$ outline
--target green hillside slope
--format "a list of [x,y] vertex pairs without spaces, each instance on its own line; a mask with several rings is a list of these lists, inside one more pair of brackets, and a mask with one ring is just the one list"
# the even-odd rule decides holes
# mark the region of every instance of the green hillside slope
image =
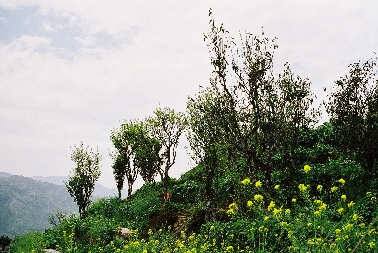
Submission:
[[68,193],[65,187],[48,183],[38,181],[28,178],[20,176],[10,176],[8,177],[0,177],[0,235],[4,234],[10,236],[19,235],[32,230],[41,230],[50,226],[49,221],[49,217],[59,211],[67,213],[77,212],[77,207]]

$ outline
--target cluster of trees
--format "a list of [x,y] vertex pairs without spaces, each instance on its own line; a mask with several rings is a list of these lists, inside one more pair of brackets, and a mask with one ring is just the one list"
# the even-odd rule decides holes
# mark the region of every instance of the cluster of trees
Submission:
[[[188,99],[186,115],[167,108],[157,108],[153,116],[142,121],[134,120],[123,122],[120,127],[113,130],[110,137],[115,148],[112,154],[114,175],[120,197],[126,178],[128,186],[128,196],[132,191],[132,186],[138,174],[147,182],[152,182],[159,173],[165,193],[169,186],[169,170],[175,162],[177,145],[181,135],[186,131],[192,152],[192,157],[204,171],[207,220],[213,220],[219,190],[218,179],[226,174],[238,181],[246,177],[256,180],[262,178],[269,191],[273,191],[274,186],[272,176],[276,171],[286,169],[286,182],[292,181],[296,170],[308,161],[298,158],[298,151],[303,143],[302,138],[317,125],[320,115],[320,110],[313,107],[315,96],[310,89],[311,83],[308,79],[295,75],[287,62],[282,73],[277,76],[273,74],[273,55],[277,46],[276,42],[265,37],[263,32],[261,36],[249,34],[241,35],[240,47],[222,25],[217,28],[210,9],[210,32],[205,35],[213,68],[209,86],[203,89],[194,97]],[[334,135],[332,144],[338,150],[364,167],[367,178],[376,177],[378,149],[378,98],[377,59],[371,59],[364,63],[358,62],[350,65],[348,74],[335,82],[335,87],[328,95],[328,101],[324,102],[330,120],[327,126]],[[73,176],[67,185],[72,196],[83,203],[79,210],[85,211],[88,202],[80,200],[81,196],[87,197],[90,192],[86,190],[78,193],[74,190],[76,183],[83,184],[81,177]],[[78,154],[85,155],[75,150],[73,160],[81,167],[98,167],[99,155],[93,156],[94,162],[89,164],[78,159]],[[98,170],[92,169],[93,175],[84,173],[84,179],[97,179],[99,175]]]
[[[210,32],[205,37],[211,57],[213,69],[209,87],[201,90],[197,96],[188,100],[187,107],[189,130],[188,137],[194,157],[205,172],[206,182],[206,194],[208,202],[207,220],[212,220],[217,201],[219,178],[225,175],[236,178],[238,182],[246,177],[257,180],[257,177],[263,178],[266,186],[272,191],[274,186],[272,176],[275,171],[286,170],[286,182],[292,181],[296,170],[309,161],[298,159],[297,152],[303,144],[300,139],[317,124],[320,116],[320,110],[313,107],[315,96],[310,89],[310,81],[293,73],[289,64],[285,65],[283,72],[276,77],[273,73],[273,57],[277,44],[263,35],[257,36],[250,34],[241,35],[240,48],[222,25],[216,26],[210,9]],[[349,74],[335,82],[335,86],[324,103],[330,118],[330,125],[335,136],[333,145],[342,155],[346,155],[363,166],[367,173],[365,179],[376,178],[378,151],[378,98],[377,59],[371,59],[364,63],[359,62],[349,65]]]
[[154,112],[154,116],[146,118],[143,122],[136,120],[123,122],[120,127],[113,130],[111,134],[111,139],[115,149],[112,155],[114,161],[112,166],[120,199],[125,179],[127,179],[128,189],[128,197],[132,192],[132,186],[138,174],[142,177],[145,182],[154,182],[156,175],[160,175],[165,195],[167,193],[169,185],[169,171],[176,160],[177,148],[180,137],[185,130],[187,125],[185,116],[181,113],[177,113],[173,110],[169,108],[157,108]]
[[[124,121],[119,128],[113,129],[111,133],[110,138],[114,146],[114,151],[110,154],[113,159],[113,163],[112,168],[118,191],[118,197],[121,198],[121,192],[127,178],[128,190],[128,196],[132,195],[132,187],[138,175],[142,177],[145,182],[154,182],[156,176],[159,174],[161,179],[165,196],[168,191],[169,183],[169,170],[175,164],[179,138],[187,127],[187,122],[184,114],[176,112],[169,108],[157,108],[154,112],[154,116],[146,118],[144,121],[136,120]],[[101,175],[100,165],[101,157],[98,150],[95,152],[81,142],[79,146],[74,146],[71,159],[76,165],[73,169],[69,178],[68,182],[65,182],[68,191],[77,204],[79,208],[80,217],[84,217],[91,201],[89,200],[94,189],[95,183]]]

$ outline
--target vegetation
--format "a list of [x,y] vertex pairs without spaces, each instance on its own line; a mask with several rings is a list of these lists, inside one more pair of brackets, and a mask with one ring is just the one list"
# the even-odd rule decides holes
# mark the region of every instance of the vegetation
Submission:
[[[115,147],[113,168],[118,189],[122,189],[125,176],[141,173],[146,183],[126,199],[116,198],[100,199],[89,206],[85,217],[61,216],[54,227],[45,231],[42,242],[44,246],[66,252],[229,252],[378,252],[378,190],[376,149],[373,143],[378,122],[378,80],[376,76],[376,59],[350,65],[349,75],[336,82],[335,90],[328,95],[329,101],[325,102],[330,121],[317,126],[319,113],[312,105],[314,96],[310,89],[310,81],[295,75],[287,64],[283,72],[276,77],[273,73],[273,53],[277,46],[274,40],[248,34],[241,36],[240,48],[223,26],[217,27],[210,11],[210,32],[204,36],[209,48],[213,70],[209,86],[187,101],[187,117],[167,108],[155,111],[155,117],[140,121],[127,121],[112,132],[111,138]],[[178,138],[185,129],[197,166],[176,180],[168,177],[168,171],[174,162]],[[132,229],[132,235],[120,235],[117,230],[123,226]],[[162,182],[156,182],[152,179],[159,172]],[[165,198],[167,191],[171,197]]]
[[73,152],[71,156],[71,160],[75,162],[76,166],[72,171],[72,175],[70,175],[68,182],[65,183],[69,193],[78,205],[79,211],[80,216],[83,217],[86,213],[88,207],[91,201],[90,198],[94,189],[95,183],[99,178],[101,173],[99,164],[101,157],[98,151],[96,153],[89,149],[89,147],[85,148],[84,149],[83,142],[81,142],[79,147],[74,146]]
[[38,181],[26,177],[9,175],[8,177],[0,177],[0,236],[4,235],[12,238],[20,235],[32,230],[37,230],[42,231],[51,226],[48,219],[58,210],[67,213],[77,212],[77,206],[68,193],[66,187]]

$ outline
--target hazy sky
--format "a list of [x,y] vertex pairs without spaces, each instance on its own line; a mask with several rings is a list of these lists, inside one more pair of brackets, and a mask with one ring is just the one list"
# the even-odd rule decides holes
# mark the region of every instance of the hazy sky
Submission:
[[[187,96],[193,96],[199,91],[199,85],[206,86],[211,73],[210,58],[202,35],[209,31],[208,10],[212,7],[216,23],[222,23],[236,39],[239,31],[260,34],[262,25],[268,38],[277,37],[278,48],[275,55],[274,68],[277,75],[286,61],[290,62],[293,72],[301,76],[309,78],[312,83],[312,88],[320,100],[324,98],[323,87],[331,88],[335,80],[346,74],[350,63],[371,58],[378,49],[378,5],[376,1],[324,1],[318,0],[278,1],[155,1],[91,1],[11,0],[0,0],[0,171],[27,176],[40,176],[67,175],[73,166],[70,146],[77,145],[81,141],[93,148],[99,147],[102,158],[102,176],[99,182],[108,187],[115,187],[111,167],[112,161],[108,154],[111,148],[110,133],[124,119],[141,119],[151,115],[156,106],[170,107],[178,111],[185,111]],[[181,144],[177,163],[170,171],[170,176],[177,177],[191,167],[185,150]]]

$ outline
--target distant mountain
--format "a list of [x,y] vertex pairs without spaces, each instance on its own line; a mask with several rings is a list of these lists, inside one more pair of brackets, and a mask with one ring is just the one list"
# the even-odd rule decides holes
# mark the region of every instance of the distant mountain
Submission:
[[[116,188],[109,189],[99,183],[97,183],[96,182],[94,191],[92,195],[95,198],[100,198],[113,196],[117,196],[118,192]],[[52,183],[58,185],[65,185],[64,182],[67,182],[69,178],[68,176],[49,176],[45,177],[39,176],[35,176],[31,179],[38,180],[44,182]],[[127,192],[126,190],[122,192],[122,196],[127,196]]]
[[5,172],[0,172],[0,177],[9,177],[13,175]]
[[15,176],[2,172],[0,178],[0,235],[14,236],[19,235],[32,230],[43,230],[50,226],[48,219],[58,211],[69,213],[77,212],[77,205],[70,196],[65,186],[33,180],[33,179],[21,176]]

